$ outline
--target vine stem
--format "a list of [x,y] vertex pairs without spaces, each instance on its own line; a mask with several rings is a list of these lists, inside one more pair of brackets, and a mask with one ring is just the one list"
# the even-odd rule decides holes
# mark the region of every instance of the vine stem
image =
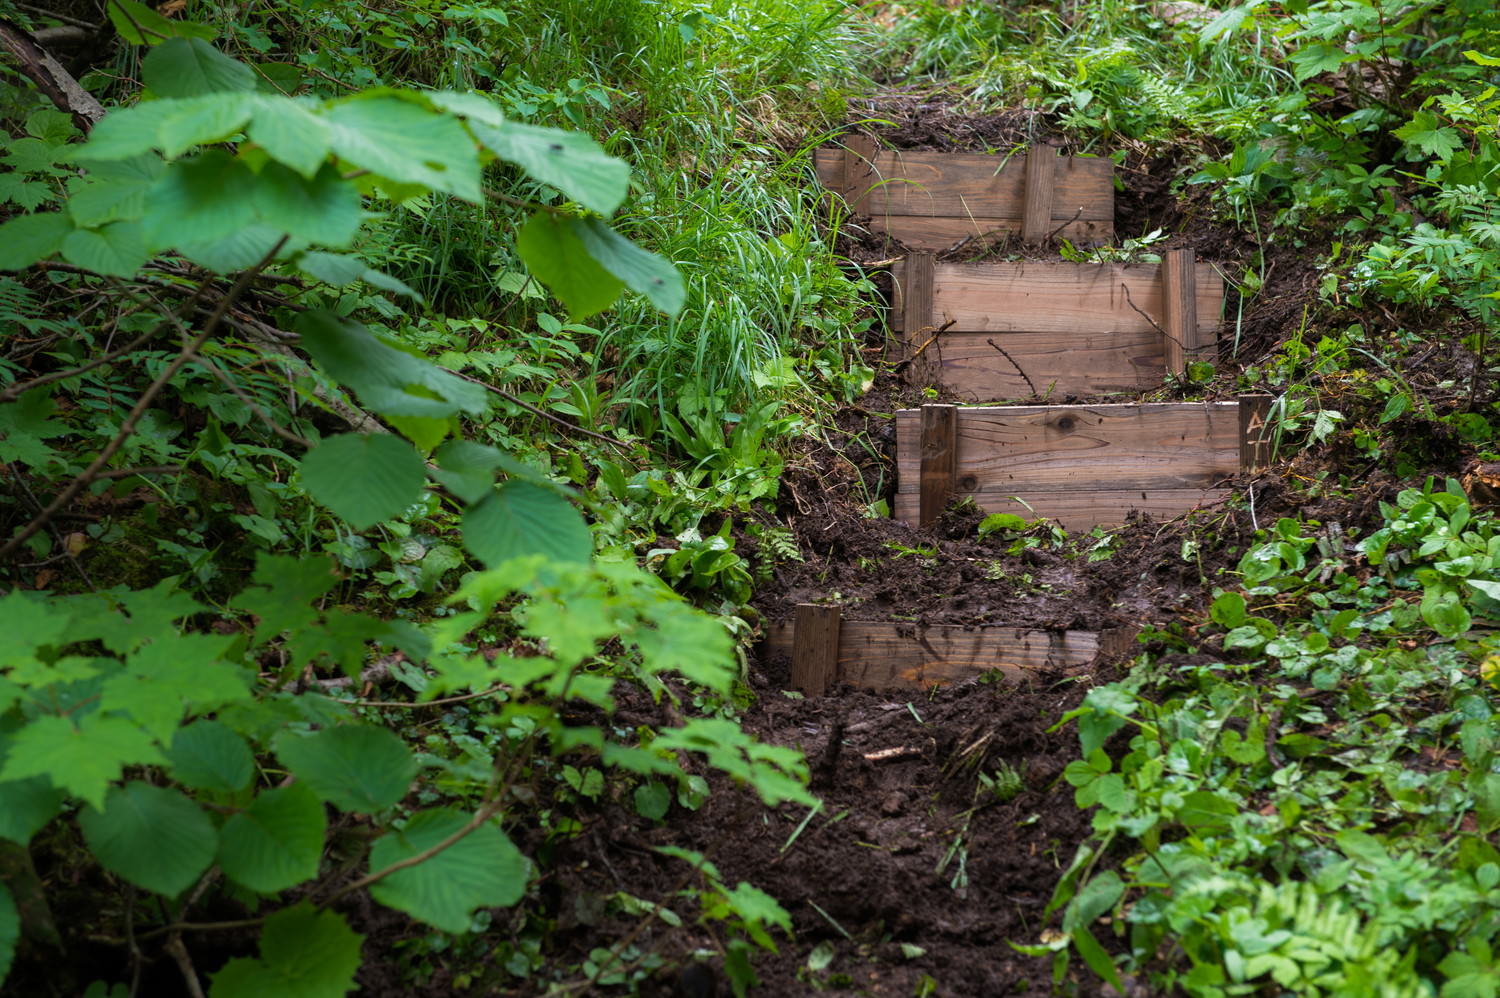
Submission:
[[196,356],[196,352],[214,333],[232,304],[248,287],[256,275],[275,258],[287,240],[284,235],[257,264],[242,273],[210,315],[201,333],[189,342],[146,389],[131,410],[115,435],[96,457],[47,507],[0,548],[0,561],[5,560],[43,527],[93,481],[134,432],[140,420],[169,381]]

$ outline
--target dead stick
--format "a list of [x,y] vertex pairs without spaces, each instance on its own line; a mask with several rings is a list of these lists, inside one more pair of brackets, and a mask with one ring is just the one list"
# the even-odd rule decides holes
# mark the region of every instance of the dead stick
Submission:
[[987,338],[986,342],[1007,359],[1025,381],[1030,389],[1033,396],[1039,394],[1034,384],[1024,370],[1005,349],[995,342],[993,338]]

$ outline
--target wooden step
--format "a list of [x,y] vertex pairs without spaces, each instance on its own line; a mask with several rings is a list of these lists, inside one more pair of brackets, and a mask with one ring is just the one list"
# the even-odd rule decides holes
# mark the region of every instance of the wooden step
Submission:
[[820,695],[837,683],[879,689],[896,687],[919,688],[962,681],[995,669],[1014,679],[1042,670],[1088,665],[1099,655],[1122,656],[1127,653],[1135,630],[1124,628],[1100,630],[1041,630],[1002,626],[926,625],[912,622],[843,620],[839,606],[800,604],[794,619],[771,624],[765,644],[765,652],[792,658],[792,686],[810,695]]
[[1033,244],[1054,236],[1089,245],[1107,242],[1114,237],[1113,163],[1107,159],[1058,156],[1055,148],[1041,144],[1014,156],[877,149],[871,137],[853,134],[838,145],[815,151],[815,167],[824,186],[841,195],[855,214],[869,216],[872,231],[894,237],[912,249],[945,250],[971,238],[1016,233]]
[[935,263],[932,253],[912,254],[893,268],[895,296],[889,322],[897,341],[894,352],[911,383],[940,386],[970,402],[1152,390],[1161,386],[1168,371],[1181,374],[1192,360],[1212,360],[1225,294],[1224,280],[1212,265],[1196,262],[1192,249],[1170,251],[1164,264],[1091,264],[1037,261],[973,264]]
[[955,498],[969,497],[986,513],[1005,512],[1056,519],[1069,531],[1121,524],[1133,509],[1164,520],[1226,497],[1228,479],[1266,464],[1269,444],[1266,420],[1271,397],[1257,395],[1226,402],[988,407],[929,406],[896,412],[898,481],[894,517],[926,526]]

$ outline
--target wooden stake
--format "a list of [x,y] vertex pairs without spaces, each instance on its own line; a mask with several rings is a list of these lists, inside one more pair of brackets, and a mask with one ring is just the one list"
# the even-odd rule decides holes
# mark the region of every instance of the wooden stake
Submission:
[[1161,266],[1162,298],[1165,311],[1164,322],[1164,353],[1167,372],[1179,375],[1185,374],[1187,362],[1194,360],[1199,347],[1196,292],[1195,255],[1192,249],[1170,250]]
[[943,404],[931,404],[921,406],[919,490],[919,527],[927,527],[938,519],[946,507],[954,491],[957,465],[957,406]]
[[871,186],[871,177],[874,169],[873,164],[876,153],[876,145],[872,137],[862,134],[851,134],[844,139],[841,193],[852,212],[863,201]]
[[1240,464],[1242,472],[1253,472],[1266,468],[1271,462],[1273,439],[1269,418],[1273,396],[1262,394],[1239,395],[1240,449]]
[[905,378],[908,383],[925,386],[936,382],[939,369],[940,346],[934,340],[937,334],[934,318],[935,255],[929,252],[918,252],[908,255],[900,271],[901,289],[902,335],[898,359],[907,363]]
[[793,642],[791,686],[809,696],[823,696],[830,684],[838,679],[838,658],[841,612],[838,607],[812,604],[799,604],[796,609]]
[[1056,171],[1058,159],[1056,149],[1049,145],[1034,145],[1029,148],[1026,155],[1024,212],[1022,228],[1022,240],[1027,243],[1038,243],[1045,239],[1052,230],[1053,206]]

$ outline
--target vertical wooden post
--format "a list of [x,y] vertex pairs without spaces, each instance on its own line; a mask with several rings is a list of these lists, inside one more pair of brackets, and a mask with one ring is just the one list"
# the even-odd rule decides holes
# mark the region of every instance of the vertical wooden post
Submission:
[[1273,437],[1269,419],[1272,397],[1264,394],[1246,394],[1238,397],[1240,434],[1240,468],[1242,472],[1251,472],[1263,469],[1271,463]]
[[1185,374],[1187,362],[1195,359],[1199,346],[1195,265],[1195,252],[1191,249],[1170,250],[1160,268],[1164,317],[1164,353],[1167,372],[1180,375]]
[[905,377],[908,383],[925,386],[937,380],[939,351],[937,344],[928,342],[936,335],[934,307],[935,255],[930,252],[914,252],[907,256],[900,272],[902,339],[899,359],[907,363]]
[[1022,230],[1023,241],[1027,243],[1039,243],[1052,231],[1053,206],[1056,169],[1058,159],[1056,149],[1050,145],[1032,145],[1027,151],[1025,165],[1025,197]]
[[812,604],[798,604],[794,621],[792,672],[791,681],[792,687],[810,696],[823,696],[830,684],[838,679],[838,658],[841,612],[838,607]]
[[851,134],[845,138],[843,144],[842,187],[841,191],[851,211],[855,210],[865,199],[872,185],[873,163],[877,148],[872,137],[862,134]]
[[957,406],[944,404],[927,404],[920,408],[919,527],[926,527],[938,519],[949,502],[954,490],[957,465]]

